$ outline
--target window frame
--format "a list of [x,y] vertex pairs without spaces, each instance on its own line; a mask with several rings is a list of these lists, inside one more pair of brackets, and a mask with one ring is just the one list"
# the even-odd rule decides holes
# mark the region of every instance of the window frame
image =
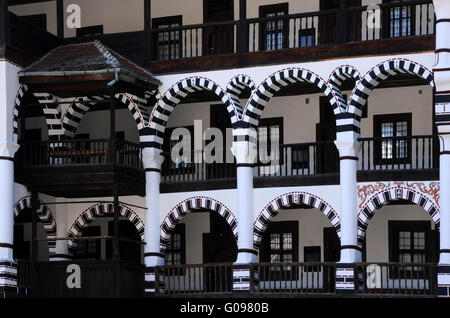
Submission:
[[[388,221],[389,253],[389,263],[399,263],[400,256],[399,237],[400,232],[408,232],[412,233],[417,232],[425,232],[425,245],[423,251],[425,255],[425,264],[431,261],[433,255],[434,247],[431,245],[436,244],[432,238],[431,221]],[[391,268],[389,271],[389,275],[391,279],[397,278],[423,278],[428,277],[423,270],[419,270],[419,271],[412,269],[407,270],[395,268]],[[416,252],[422,251],[422,249],[418,250],[411,248],[412,249],[402,251],[409,251],[412,255]],[[413,247],[414,238],[411,235],[410,239]],[[412,259],[410,263],[414,263],[413,257]]]
[[[373,115],[373,135],[375,139],[374,142],[374,164],[378,165],[411,164],[412,158],[412,148],[411,150],[412,143],[410,138],[412,135],[412,113],[398,113],[394,114],[389,114]],[[382,154],[383,140],[381,139],[382,131],[382,123],[389,123],[394,122],[393,137],[384,137],[387,138],[392,138],[392,159],[386,159],[382,158]],[[406,158],[397,158],[397,141],[402,138],[405,138],[406,142]],[[396,137],[397,131],[397,122],[407,122],[407,136],[405,137]]]
[[[283,24],[282,29],[280,28],[283,37],[281,45],[281,48],[278,48],[278,41],[275,42],[275,48],[267,49],[267,22],[263,22],[259,23],[260,27],[259,28],[259,50],[262,51],[276,51],[276,50],[289,48],[289,20],[283,18],[279,19],[276,19],[269,21],[275,23],[275,31],[270,31],[276,35],[278,34],[278,22],[282,20]],[[284,14],[279,16],[285,16],[289,14],[289,3],[287,2],[275,4],[259,6],[259,18],[266,18],[268,14],[276,14],[283,11]]]
[[[281,117],[260,118],[258,127],[257,128],[257,153],[258,153],[256,166],[261,167],[270,166],[270,163],[262,163],[260,159],[260,155],[259,148],[260,144],[259,131],[260,128],[268,128],[271,126],[279,126],[279,165],[284,164],[284,157],[283,153],[284,149],[283,147],[284,143],[284,117],[280,116]],[[270,129],[267,129],[267,135],[268,153],[270,157],[272,151],[271,146],[271,140]]]
[[[185,265],[186,263],[186,227],[184,223],[178,223],[171,232],[169,239],[172,243],[172,248],[173,246],[173,234],[179,234],[181,237],[180,242],[181,240],[181,245],[180,249],[169,249],[169,244],[167,243],[164,257],[165,261],[165,265],[170,266],[178,266]],[[180,264],[169,264],[167,257],[169,254],[173,254],[176,253],[180,253]]]
[[[398,6],[386,7],[383,13],[384,19],[384,28],[385,26],[384,34],[386,38],[399,38],[413,36],[415,35],[415,23],[416,7],[415,5],[409,6],[402,5],[403,0],[383,0],[383,4],[398,3]],[[406,20],[406,30],[405,35],[402,34],[403,30],[402,24],[403,20]],[[396,29],[394,24],[395,20],[399,22],[398,31],[398,36],[395,35]],[[399,18],[392,17],[392,13],[398,10]],[[405,17],[403,15],[403,10],[405,7],[407,9],[407,13]]]
[[[170,173],[170,175],[178,173],[185,174],[190,174],[195,173],[195,164],[194,159],[195,161],[194,135],[194,125],[191,126],[183,126],[166,128],[164,134],[163,152],[165,152],[168,156],[169,154],[169,158],[163,162],[163,166],[169,164],[169,167],[166,166],[163,170]],[[178,128],[184,128],[190,131],[191,137],[191,154],[190,163],[186,163],[186,166],[176,167],[174,163],[172,162],[171,157],[172,146],[171,143],[172,142],[171,137],[173,131]]]
[[[183,58],[182,54],[183,50],[183,42],[182,38],[183,34],[181,30],[162,32],[162,34],[169,33],[167,41],[159,42],[159,35],[161,32],[154,32],[154,55],[157,60],[165,61],[170,60],[179,59]],[[160,28],[161,25],[167,25],[170,29],[172,24],[177,24],[181,27],[183,23],[182,15],[175,15],[173,16],[168,16],[156,18],[152,18],[152,29],[156,30]],[[159,47],[160,49],[160,43],[163,43],[163,51],[166,45],[168,45],[169,49],[167,57],[161,57]],[[175,40],[170,40],[171,32],[175,32],[174,33]],[[173,46],[178,43],[178,50]],[[174,52],[173,58],[171,54],[172,52],[172,47],[174,47],[173,52]],[[178,39],[176,39],[176,34],[178,34]]]
[[[280,221],[278,222],[270,222],[268,227],[265,232],[261,241],[260,254],[260,262],[265,263],[270,263],[270,257],[272,253],[270,238],[271,234],[280,234],[281,239],[285,233],[292,233],[292,247],[291,252],[285,252],[283,248],[283,240],[280,241],[280,250],[275,250],[280,252],[275,254],[281,254],[281,259],[279,263],[284,263],[282,260],[284,254],[292,254],[292,263],[298,262],[299,258],[299,221]],[[274,266],[266,267],[262,270],[266,271],[266,276],[273,280],[288,279],[296,279],[298,275],[298,267],[286,265],[287,266]]]

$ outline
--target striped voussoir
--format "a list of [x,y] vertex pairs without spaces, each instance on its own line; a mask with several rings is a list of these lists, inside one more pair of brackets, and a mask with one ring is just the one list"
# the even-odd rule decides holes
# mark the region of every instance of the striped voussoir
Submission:
[[304,192],[291,192],[282,195],[269,202],[263,210],[259,214],[254,224],[254,248],[259,249],[262,238],[267,227],[270,221],[278,214],[280,210],[296,205],[301,204],[317,208],[328,218],[335,229],[340,238],[340,217],[336,212],[327,202],[315,195]]
[[207,78],[194,76],[182,80],[173,85],[156,104],[152,111],[148,128],[144,132],[140,132],[141,142],[144,147],[150,147],[162,149],[164,136],[165,127],[170,116],[175,108],[188,94],[200,91],[209,91],[217,95],[225,105],[228,111],[233,126],[239,119],[238,113],[231,99],[219,85]]
[[49,140],[59,140],[64,135],[64,131],[61,118],[61,105],[58,104],[57,97],[51,94],[47,93],[33,93],[39,104],[42,105],[42,110],[45,117],[48,132]]
[[171,232],[177,223],[188,213],[194,210],[201,209],[206,209],[217,213],[223,217],[229,225],[237,241],[238,234],[237,229],[237,219],[233,213],[223,203],[211,198],[203,196],[196,196],[185,200],[175,206],[165,218],[161,225],[160,248],[161,252],[164,253]]
[[251,96],[242,116],[242,120],[249,123],[250,126],[257,127],[259,123],[259,119],[270,99],[279,91],[284,87],[299,82],[308,82],[318,87],[328,98],[335,114],[339,114],[346,105],[339,105],[340,102],[335,95],[333,91],[321,77],[309,70],[301,68],[286,68],[274,73],[264,80],[254,91]]
[[352,93],[347,111],[356,115],[359,120],[361,116],[363,107],[366,103],[371,91],[375,88],[384,80],[391,76],[408,73],[419,77],[425,80],[430,86],[434,87],[433,73],[424,66],[416,62],[407,59],[399,58],[395,58],[382,62],[370,70],[357,84]]
[[391,201],[400,200],[405,200],[422,207],[431,216],[438,229],[440,224],[440,212],[438,206],[429,198],[428,198],[421,193],[409,188],[399,187],[391,187],[393,188],[383,190],[375,194],[366,205],[361,208],[358,214],[358,243],[359,247],[363,246],[364,241],[369,222],[373,217],[377,209],[382,207]]
[[19,114],[21,110],[21,107],[22,101],[25,95],[28,90],[28,86],[26,85],[21,85],[18,90],[17,94],[16,95],[14,107],[13,112],[13,142],[16,143],[18,142],[18,126]]
[[[52,212],[46,205],[44,205],[42,201],[38,199],[37,202],[37,208],[36,213],[43,225],[48,239],[56,238],[56,222]],[[31,196],[27,196],[20,199],[15,203],[14,208],[14,213],[16,219],[20,213],[25,209],[32,208],[31,200]],[[48,245],[51,253],[53,252],[56,245],[56,241],[48,241]]]
[[6,292],[17,293],[17,264],[13,261],[0,259],[0,293]]
[[[90,207],[82,212],[76,219],[71,226],[68,233],[68,237],[80,237],[84,231],[89,225],[96,217],[107,216],[113,216],[113,203],[100,203]],[[144,240],[144,223],[136,213],[129,207],[125,204],[119,202],[119,215],[128,219],[136,228],[142,240]],[[77,242],[74,240],[70,240],[68,244],[69,252],[72,256],[74,251],[77,246]]]
[[335,69],[331,74],[328,80],[328,84],[333,90],[339,101],[341,105],[345,105],[345,110],[347,107],[347,100],[343,96],[342,91],[341,93],[341,88],[344,82],[350,79],[354,79],[358,83],[361,78],[359,71],[351,65],[343,65]]
[[230,97],[234,105],[234,106],[238,113],[239,117],[242,117],[243,111],[244,109],[241,104],[239,100],[240,96],[245,89],[249,89],[251,93],[255,90],[255,85],[252,79],[248,75],[240,74],[232,78],[232,80],[228,83],[226,92]]

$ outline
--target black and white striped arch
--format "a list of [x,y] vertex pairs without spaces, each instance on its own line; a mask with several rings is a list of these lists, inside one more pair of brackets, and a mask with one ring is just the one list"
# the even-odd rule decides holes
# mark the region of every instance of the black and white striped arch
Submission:
[[194,210],[203,209],[217,213],[223,217],[229,225],[237,241],[238,234],[237,227],[237,220],[234,214],[222,203],[214,199],[204,196],[197,196],[185,200],[175,206],[165,218],[161,225],[160,248],[163,253],[166,249],[167,243],[170,237],[170,233],[178,222],[188,213]]
[[165,129],[170,116],[175,108],[187,95],[195,92],[207,90],[217,95],[226,107],[230,117],[232,125],[235,125],[239,120],[239,113],[231,99],[221,87],[213,81],[203,77],[194,76],[192,77],[186,78],[178,82],[168,89],[164,95],[158,101],[152,112],[148,127],[140,131],[140,136],[141,144],[145,147],[150,147],[162,149]]
[[[100,203],[90,207],[82,212],[76,219],[71,226],[68,233],[68,237],[80,237],[84,231],[95,218],[105,216],[113,216],[113,203]],[[129,207],[125,204],[119,203],[119,215],[126,218],[134,225],[142,240],[144,240],[144,224],[140,217]],[[77,246],[77,242],[74,240],[70,240],[68,244],[69,253],[73,254],[74,250]]]
[[283,209],[291,207],[294,205],[305,205],[319,209],[330,221],[340,238],[340,217],[332,207],[325,201],[317,196],[310,193],[296,191],[284,194],[276,198],[270,202],[262,209],[254,223],[253,242],[255,249],[259,249],[263,235],[268,226],[269,222]]
[[[56,222],[52,212],[46,205],[44,205],[42,201],[38,199],[37,202],[37,208],[36,213],[43,225],[46,234],[48,239],[56,238]],[[25,209],[32,208],[31,200],[31,196],[26,196],[17,201],[14,206],[14,213],[16,219],[20,213]],[[54,249],[56,245],[56,241],[48,241],[48,245],[49,247],[50,253],[54,252]]]
[[232,80],[228,83],[226,92],[230,97],[233,102],[240,118],[242,116],[244,109],[240,103],[239,99],[242,93],[245,89],[249,89],[251,93],[254,91],[255,87],[254,81],[248,76],[244,74],[240,74],[230,79]]
[[372,219],[376,211],[391,201],[400,200],[405,200],[422,207],[431,217],[438,228],[439,228],[440,216],[440,212],[438,206],[429,198],[428,198],[421,193],[405,187],[396,187],[398,186],[388,189],[384,189],[373,196],[360,210],[358,214],[358,243],[361,248],[364,242],[369,221]]

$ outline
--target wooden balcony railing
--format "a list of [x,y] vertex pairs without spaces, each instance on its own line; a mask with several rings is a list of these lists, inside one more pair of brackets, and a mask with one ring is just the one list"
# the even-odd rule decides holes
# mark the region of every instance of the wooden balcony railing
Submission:
[[428,263],[419,264],[415,263],[361,263],[355,265],[355,277],[360,277],[360,288],[357,289],[357,293],[362,294],[404,295],[424,295],[433,296],[437,295],[437,265]]
[[251,271],[251,290],[265,293],[285,293],[308,294],[335,294],[336,263],[260,263],[258,264],[252,264]]
[[361,146],[360,159],[358,165],[358,171],[393,170],[406,170],[413,169],[418,170],[438,168],[439,156],[438,150],[439,144],[436,136],[426,135],[419,136],[397,137],[360,138]]
[[116,164],[137,169],[142,169],[141,154],[141,149],[139,145],[123,140],[116,140],[115,152],[111,154],[111,141],[107,139],[101,139],[95,140],[93,139],[85,140],[35,141],[30,141],[22,142],[16,158],[21,165],[29,167],[56,166],[81,165],[93,165]]
[[[199,264],[197,265],[189,265],[167,266],[161,267],[161,271],[157,270],[158,276],[155,280],[158,282],[162,280],[159,275],[163,275],[164,286],[163,289],[165,294],[207,294],[230,293],[232,292],[233,279],[232,270],[232,264]],[[156,289],[158,293],[162,286],[157,286]]]

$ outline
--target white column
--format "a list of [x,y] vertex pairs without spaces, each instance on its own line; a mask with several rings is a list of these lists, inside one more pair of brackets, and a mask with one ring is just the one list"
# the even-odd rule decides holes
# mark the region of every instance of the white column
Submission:
[[13,210],[14,202],[14,164],[13,160],[15,152],[18,150],[19,146],[15,144],[5,141],[0,141],[0,292],[10,291],[15,292],[17,269],[13,257],[14,220],[14,214]]
[[256,157],[256,148],[255,144],[247,141],[242,141],[238,142],[234,142],[232,150],[237,162],[237,198],[238,208],[237,212],[238,232],[238,254],[237,259],[233,266],[233,291],[250,291],[250,268],[249,264],[258,262],[257,253],[253,247],[253,223],[254,219],[253,196],[253,169]]
[[334,142],[339,150],[340,158],[340,212],[341,234],[341,252],[340,263],[352,263],[361,261],[361,253],[358,247],[357,214],[358,214],[357,195],[357,177],[358,157],[361,146],[359,142],[352,139],[348,140],[339,139]]
[[450,7],[450,1],[446,0],[433,0],[436,17],[436,64],[433,68],[435,87],[435,119],[440,141],[440,169],[439,173],[440,183],[440,197],[439,201],[440,211],[440,257],[438,267],[438,296],[445,297],[450,297],[450,191],[450,121],[449,117],[450,109]]
[[161,253],[160,246],[160,191],[161,165],[164,159],[161,153],[161,150],[154,148],[145,148],[143,150],[142,159],[146,177],[146,199],[145,199],[147,210],[145,217],[145,226],[144,239],[146,244],[144,250],[144,254],[146,270],[145,279],[145,292],[150,294],[155,293],[155,267],[164,265],[164,257]]
[[[68,209],[68,204],[56,204],[55,207],[56,234],[56,238],[63,238],[67,237],[68,233],[67,217]],[[51,261],[66,261],[72,258],[69,253],[68,246],[68,240],[57,240],[55,246],[53,250],[55,254],[50,254],[49,259]]]
[[357,178],[358,156],[361,147],[355,136],[341,136],[338,132],[338,137],[335,143],[339,151],[340,159],[340,203],[341,247],[340,260],[336,266],[336,292],[342,294],[353,294],[359,285],[360,274],[355,277],[354,267],[353,263],[361,262],[362,258],[362,254],[358,245],[357,216],[358,212],[357,199]]

